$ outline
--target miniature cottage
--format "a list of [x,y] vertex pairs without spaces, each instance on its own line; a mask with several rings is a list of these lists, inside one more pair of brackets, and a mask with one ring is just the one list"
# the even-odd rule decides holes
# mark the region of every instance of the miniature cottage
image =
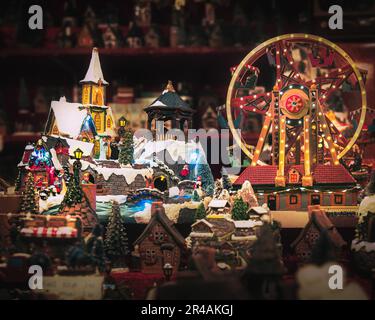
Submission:
[[212,199],[214,200],[211,200],[208,206],[211,214],[225,214],[229,213],[230,209],[230,205],[228,201],[226,200]]
[[182,252],[186,249],[185,240],[178,231],[174,228],[173,223],[166,215],[162,202],[153,202],[151,212],[152,216],[144,231],[134,243],[135,251],[135,255],[140,254],[141,270],[144,273],[153,273],[158,274],[163,273],[163,266],[168,263],[173,266],[173,273],[175,274],[179,268]]
[[297,238],[291,245],[291,246],[300,262],[307,262],[310,260],[313,248],[318,241],[321,236],[321,232],[325,232],[332,244],[335,249],[335,254],[338,258],[341,256],[343,247],[347,244],[346,243],[341,236],[324,211],[319,209],[314,209],[311,213],[309,221]]
[[250,220],[240,220],[238,221],[234,221],[235,229],[234,233],[232,235],[231,239],[234,241],[246,241],[250,240],[254,241],[257,239],[254,228],[257,224]]
[[192,225],[192,230],[190,234],[190,237],[192,241],[193,247],[196,242],[202,243],[203,242],[216,241],[220,241],[230,239],[231,234],[234,232],[235,227],[233,221],[225,218],[208,218],[199,220]]

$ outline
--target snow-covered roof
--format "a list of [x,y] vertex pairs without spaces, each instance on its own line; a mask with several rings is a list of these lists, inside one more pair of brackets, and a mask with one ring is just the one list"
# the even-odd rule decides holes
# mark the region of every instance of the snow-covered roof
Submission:
[[205,219],[201,219],[197,221],[193,224],[192,225],[191,227],[195,227],[194,226],[199,224],[202,223],[206,224],[209,228],[212,228],[213,226],[213,224],[212,224],[206,220]]
[[[203,164],[207,163],[205,153],[200,143],[190,142],[186,143],[185,141],[174,140],[152,141],[148,141],[141,136],[138,140],[135,136],[135,145],[134,156],[136,163],[142,163],[147,162],[153,159],[153,155],[164,151],[168,152],[168,153],[173,161],[177,162],[179,159],[186,163],[190,164],[199,163]],[[144,142],[138,143],[142,138]]]
[[92,53],[90,64],[86,74],[84,78],[80,82],[82,83],[87,82],[98,83],[100,79],[104,85],[108,85],[108,82],[104,79],[99,58],[98,50],[97,48],[93,48]]
[[87,114],[87,110],[80,108],[82,105],[78,103],[73,103],[67,102],[65,97],[61,97],[59,101],[52,101],[51,105],[57,124],[58,129],[61,134],[69,135],[73,139],[77,137],[80,133],[82,124]]
[[250,211],[253,211],[258,214],[267,214],[268,212],[267,208],[265,208],[262,206],[254,206],[256,207],[252,207],[251,206]]
[[211,208],[225,208],[223,207],[227,206],[228,202],[227,200],[214,199],[212,200],[211,201],[208,206]]
[[78,148],[82,150],[83,152],[83,156],[91,156],[92,150],[94,146],[94,144],[89,142],[86,142],[78,140],[66,138],[62,138],[65,139],[69,146],[69,154],[70,156],[74,156],[74,151]]
[[234,220],[233,222],[236,228],[253,228],[255,224],[254,223],[253,221],[249,220]]
[[[113,168],[103,167],[96,165],[98,164],[93,163],[83,160],[81,160],[82,168],[82,170],[86,170],[90,167],[91,169],[95,171],[99,174],[102,174],[104,179],[107,180],[111,177],[112,173],[118,176],[124,176],[125,180],[126,180],[127,184],[129,184],[133,183],[137,175],[141,175],[144,177],[148,176],[153,174],[153,170],[150,168],[139,169],[135,169],[131,167]],[[75,160],[69,160],[72,164]]]

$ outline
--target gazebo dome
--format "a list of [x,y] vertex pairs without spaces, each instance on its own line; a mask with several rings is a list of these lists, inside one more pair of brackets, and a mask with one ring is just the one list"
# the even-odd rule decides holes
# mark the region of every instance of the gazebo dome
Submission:
[[151,128],[151,124],[154,119],[158,121],[164,121],[172,120],[172,128],[178,128],[183,129],[186,120],[191,128],[192,116],[195,111],[179,96],[175,90],[171,81],[169,81],[166,87],[160,96],[152,103],[148,106],[144,108],[145,111],[148,115],[148,128]]

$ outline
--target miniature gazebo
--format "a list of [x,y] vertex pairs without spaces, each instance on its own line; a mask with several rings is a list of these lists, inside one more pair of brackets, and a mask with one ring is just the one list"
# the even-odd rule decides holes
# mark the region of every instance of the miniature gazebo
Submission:
[[148,119],[147,128],[151,130],[152,122],[153,120],[165,122],[171,120],[172,124],[172,128],[184,130],[185,121],[188,125],[188,129],[192,127],[192,116],[195,111],[191,108],[189,106],[176,92],[171,81],[169,81],[165,89],[159,97],[150,105],[144,108],[144,111],[148,114]]

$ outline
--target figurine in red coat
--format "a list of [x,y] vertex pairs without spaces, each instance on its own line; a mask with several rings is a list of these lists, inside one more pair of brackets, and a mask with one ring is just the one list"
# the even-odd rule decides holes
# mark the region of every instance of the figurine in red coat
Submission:
[[183,167],[183,168],[180,172],[180,176],[184,178],[188,177],[190,173],[189,167],[186,163]]

